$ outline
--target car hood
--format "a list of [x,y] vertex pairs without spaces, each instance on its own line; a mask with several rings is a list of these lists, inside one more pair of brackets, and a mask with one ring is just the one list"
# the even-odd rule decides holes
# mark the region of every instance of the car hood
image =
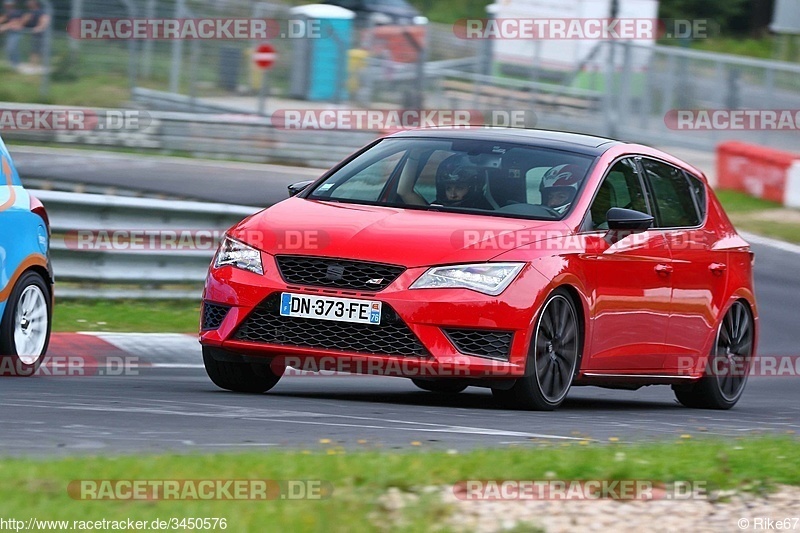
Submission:
[[333,257],[370,261],[414,267],[443,264],[487,261],[524,243],[534,242],[569,233],[567,226],[559,221],[539,221],[466,214],[437,212],[389,207],[316,201],[292,197],[246,219],[229,231],[230,236],[273,255],[285,254]]

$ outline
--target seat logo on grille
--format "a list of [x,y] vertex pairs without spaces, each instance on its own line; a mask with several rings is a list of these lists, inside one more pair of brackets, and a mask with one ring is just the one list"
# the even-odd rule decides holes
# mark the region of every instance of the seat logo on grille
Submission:
[[343,278],[345,267],[341,265],[328,265],[326,272],[326,279],[330,280],[335,281],[341,280]]
[[384,282],[384,278],[372,278],[367,281],[366,284],[371,285],[380,285]]

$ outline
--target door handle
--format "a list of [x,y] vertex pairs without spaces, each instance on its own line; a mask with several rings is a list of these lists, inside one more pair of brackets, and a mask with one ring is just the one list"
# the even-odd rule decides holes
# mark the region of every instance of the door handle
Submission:
[[719,275],[720,275],[725,272],[727,268],[726,264],[722,263],[712,263],[708,267],[712,274]]
[[663,274],[667,275],[672,273],[674,268],[670,265],[666,264],[660,264],[655,267],[655,272],[659,274]]

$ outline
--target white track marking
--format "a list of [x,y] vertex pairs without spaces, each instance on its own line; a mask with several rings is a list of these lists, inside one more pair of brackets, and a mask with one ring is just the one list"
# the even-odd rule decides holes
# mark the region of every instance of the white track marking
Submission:
[[798,245],[775,239],[745,232],[738,232],[742,237],[749,242],[769,247],[796,254],[800,254],[800,246]]
[[[395,419],[390,419],[298,411],[273,411],[213,404],[190,403],[187,408],[193,407],[195,411],[185,411],[180,409],[180,403],[163,400],[151,400],[152,403],[173,404],[175,407],[128,407],[116,405],[80,404],[66,404],[62,401],[28,400],[16,404],[13,398],[3,402],[6,407],[38,407],[47,409],[134,414],[164,415],[210,418],[219,418],[315,425],[335,427],[349,427],[363,429],[378,429],[400,431],[411,431],[476,435],[533,438],[576,441],[587,440],[583,438],[476,427],[429,423]],[[365,423],[303,420],[303,418],[334,418],[361,421]],[[216,408],[221,412],[199,412],[195,409],[202,406]]]

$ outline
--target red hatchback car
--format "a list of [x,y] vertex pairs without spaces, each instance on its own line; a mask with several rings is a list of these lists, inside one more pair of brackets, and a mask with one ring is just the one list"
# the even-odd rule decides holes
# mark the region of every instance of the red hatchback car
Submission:
[[397,133],[372,143],[313,182],[290,186],[292,197],[242,221],[228,231],[210,267],[203,298],[201,336],[205,366],[212,381],[223,389],[261,393],[273,387],[287,368],[408,376],[423,390],[454,394],[469,386],[489,387],[504,406],[551,411],[563,402],[572,384],[631,389],[654,384],[671,385],[679,402],[690,407],[728,409],[741,397],[756,347],[758,321],[752,274],[753,252],[735,230],[700,170],[649,147],[578,134],[494,128],[419,130]]

